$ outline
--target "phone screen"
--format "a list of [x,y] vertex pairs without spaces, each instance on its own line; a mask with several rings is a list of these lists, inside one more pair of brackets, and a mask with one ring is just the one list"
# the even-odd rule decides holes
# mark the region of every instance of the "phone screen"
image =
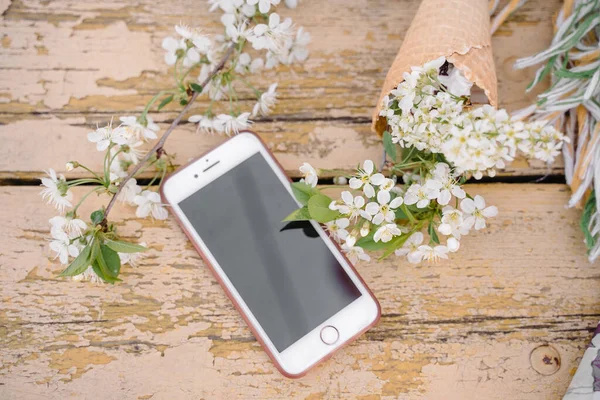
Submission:
[[279,352],[284,350],[362,295],[333,254],[309,222],[282,222],[283,218],[299,207],[262,155],[257,153],[185,199],[178,204]]

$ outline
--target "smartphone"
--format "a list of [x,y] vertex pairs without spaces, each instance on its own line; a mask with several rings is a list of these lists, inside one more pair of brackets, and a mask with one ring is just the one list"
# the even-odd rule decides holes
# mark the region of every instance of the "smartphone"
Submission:
[[174,173],[162,185],[162,196],[186,234],[215,276],[271,359],[282,374],[291,378],[299,377],[376,324],[380,317],[380,304],[339,248],[318,223],[313,221],[283,222],[285,217],[299,207],[292,193],[289,178],[259,137],[250,132],[242,132]]

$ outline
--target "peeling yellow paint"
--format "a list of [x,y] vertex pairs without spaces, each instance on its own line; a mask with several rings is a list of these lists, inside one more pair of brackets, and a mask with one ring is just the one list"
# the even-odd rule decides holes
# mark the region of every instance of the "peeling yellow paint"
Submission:
[[70,375],[70,377],[60,379],[64,382],[66,382],[79,378],[86,372],[93,368],[93,365],[102,365],[107,364],[116,359],[115,357],[106,354],[102,352],[95,351],[91,351],[86,348],[71,348],[61,352],[49,353],[50,362],[49,363],[49,368],[56,370],[59,374],[66,375]]
[[1,44],[3,48],[9,48],[11,44],[12,40],[11,39],[8,35],[3,35],[1,40],[0,41]]

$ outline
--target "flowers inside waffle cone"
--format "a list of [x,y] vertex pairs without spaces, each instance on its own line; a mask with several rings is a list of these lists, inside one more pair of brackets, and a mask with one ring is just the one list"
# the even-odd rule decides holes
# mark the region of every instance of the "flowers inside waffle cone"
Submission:
[[383,99],[404,80],[404,73],[410,73],[413,66],[421,66],[428,62],[443,57],[456,68],[469,81],[473,83],[473,102],[497,105],[497,81],[491,47],[491,42],[488,1],[484,0],[423,0],[407,32],[401,47],[387,75],[374,112],[372,128],[377,134],[382,135],[386,128],[385,118],[380,115]]

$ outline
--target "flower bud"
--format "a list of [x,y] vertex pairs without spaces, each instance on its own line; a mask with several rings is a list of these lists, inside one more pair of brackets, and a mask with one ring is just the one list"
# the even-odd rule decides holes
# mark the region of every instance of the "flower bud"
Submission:
[[70,171],[74,170],[74,169],[79,167],[79,163],[75,161],[70,161],[66,163],[66,171]]
[[334,184],[339,185],[346,185],[348,181],[346,177],[342,176],[337,176],[339,177],[334,177],[333,180]]
[[367,236],[369,234],[370,228],[370,223],[367,221],[365,221],[360,230],[360,235],[363,237]]

